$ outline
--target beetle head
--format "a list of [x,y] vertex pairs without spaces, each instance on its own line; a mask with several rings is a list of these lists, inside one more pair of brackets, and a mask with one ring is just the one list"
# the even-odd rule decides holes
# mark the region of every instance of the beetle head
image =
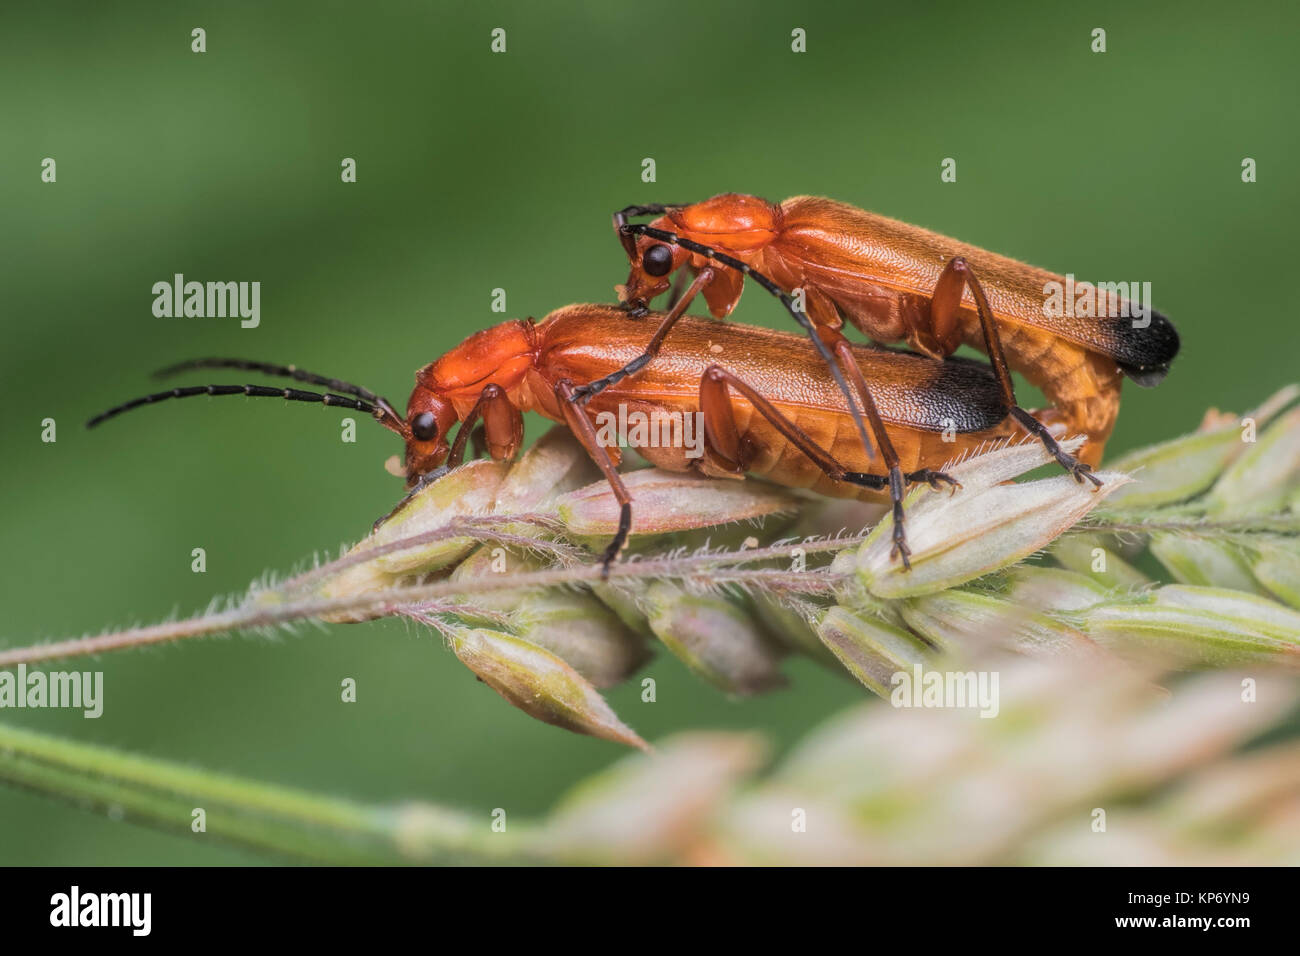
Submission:
[[[657,296],[668,290],[674,273],[689,261],[692,254],[680,246],[670,244],[649,236],[620,233],[620,237],[629,258],[630,271],[626,284],[616,288],[620,301],[636,308],[644,307]],[[673,223],[665,217],[652,223],[651,227],[668,231],[673,231]]]
[[450,452],[449,432],[459,419],[454,406],[436,391],[418,383],[410,397],[406,417],[404,471],[408,488],[413,486],[419,478],[444,464]]

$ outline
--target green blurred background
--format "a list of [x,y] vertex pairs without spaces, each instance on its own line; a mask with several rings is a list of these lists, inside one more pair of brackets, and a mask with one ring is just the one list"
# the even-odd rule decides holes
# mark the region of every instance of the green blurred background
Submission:
[[[153,388],[150,371],[188,356],[231,354],[291,363],[362,382],[403,404],[415,369],[502,315],[490,312],[490,290],[505,287],[511,316],[540,316],[570,301],[608,301],[627,271],[608,213],[633,201],[690,201],[733,189],[767,197],[823,193],[1085,279],[1152,281],[1156,306],[1178,323],[1184,350],[1165,384],[1151,392],[1129,387],[1111,453],[1190,429],[1210,405],[1241,411],[1296,376],[1291,227],[1298,211],[1296,94],[1295,5],[1091,3],[1087,11],[1042,4],[655,3],[6,3],[0,17],[0,268],[3,272],[0,571],[0,647],[188,613],[260,576],[361,536],[401,490],[380,466],[398,444],[360,419],[356,444],[342,444],[337,411],[265,402],[197,400],[143,411],[91,433],[80,426],[91,413]],[[0,719],[223,771],[375,801],[420,798],[525,816],[542,811],[573,781],[623,755],[617,747],[533,723],[480,684],[427,632],[387,623],[312,629],[281,639],[208,640],[67,665],[105,670],[106,712],[99,721],[54,711],[3,712]],[[760,728],[783,746],[862,693],[806,662],[791,662],[792,688],[755,701],[729,702],[662,654],[645,671],[658,680],[658,703],[641,704],[635,681],[608,694],[619,714],[650,740],[683,728]],[[85,815],[27,794],[0,790],[0,863],[244,863],[256,856]],[[261,280],[262,326],[243,331],[233,319],[155,319],[150,286],[179,272],[198,280]],[[750,290],[735,318],[784,328],[778,306]],[[339,703],[342,678],[358,679],[359,702]],[[942,158],[957,158],[958,183],[940,183]],[[508,53],[489,52],[492,28],[507,29]],[[357,159],[358,183],[340,182],[341,158]],[[1093,27],[1106,28],[1108,53],[1089,52]],[[1241,183],[1242,157],[1258,161],[1258,183]],[[207,29],[207,53],[191,53],[191,28]],[[807,30],[807,54],[790,52],[792,28]],[[57,183],[40,182],[42,158],[57,159]],[[207,573],[190,572],[193,547],[207,549]],[[58,442],[40,442],[43,418],[58,420]],[[642,158],[656,159],[658,183],[640,181]]]

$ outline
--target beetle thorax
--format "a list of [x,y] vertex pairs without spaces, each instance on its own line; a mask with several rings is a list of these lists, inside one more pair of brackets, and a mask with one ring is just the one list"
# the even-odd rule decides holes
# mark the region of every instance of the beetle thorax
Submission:
[[673,210],[667,218],[671,224],[666,228],[675,229],[706,245],[733,252],[742,252],[760,249],[776,238],[782,227],[782,212],[780,207],[757,197],[739,194],[723,194],[696,204]]
[[536,349],[536,338],[531,320],[513,320],[477,332],[459,345],[420,371],[417,377],[421,386],[442,396],[460,409],[472,407],[485,387],[494,383],[509,392],[516,392],[534,365]]

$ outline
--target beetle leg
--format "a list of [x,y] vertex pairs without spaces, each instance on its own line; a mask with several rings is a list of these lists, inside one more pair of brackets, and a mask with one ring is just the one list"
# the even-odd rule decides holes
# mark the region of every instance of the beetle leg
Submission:
[[1090,466],[1064,450],[1052,435],[1046,426],[1040,422],[1029,412],[1017,406],[1011,406],[1010,414],[1027,432],[1038,439],[1061,466],[1075,478],[1076,482],[1082,483],[1085,478],[1094,485],[1094,491],[1102,485],[1101,480],[1094,475]]
[[482,458],[487,453],[486,434],[486,427],[481,423],[470,433],[470,441],[472,458],[477,459]]
[[505,461],[513,457],[522,443],[523,431],[522,416],[510,401],[504,389],[495,384],[488,384],[481,392],[477,401],[463,421],[453,442],[447,462],[448,468],[455,468],[463,464],[467,441],[475,430],[475,426],[480,416],[483,421],[482,434],[491,457],[498,461]]
[[[506,460],[512,458],[522,442],[523,432],[523,420],[520,412],[510,401],[504,389],[497,385],[491,384],[484,388],[470,412],[461,423],[445,464],[421,476],[391,511],[375,522],[372,531],[378,528],[408,505],[423,489],[463,463],[467,440],[474,436],[477,457],[481,452],[479,445],[480,437],[495,460]],[[482,424],[477,423],[481,416]]]
[[853,383],[871,428],[876,448],[882,456],[886,465],[891,471],[897,469],[899,464],[898,457],[881,419],[874,399],[853,354],[849,341],[840,332],[822,328],[821,334],[831,345],[842,368],[846,370],[847,376]]
[[628,218],[649,215],[663,215],[675,209],[683,208],[686,204],[669,204],[653,203],[652,204],[632,205],[626,207],[614,214],[614,220],[616,227],[623,225]]
[[905,569],[910,569],[910,550],[907,545],[904,524],[903,494],[907,482],[925,482],[936,488],[939,482],[957,483],[947,475],[926,469],[906,475],[901,472],[896,454],[886,440],[885,446],[892,457],[887,476],[850,472],[797,425],[780,412],[772,403],[746,382],[718,365],[711,365],[704,371],[700,385],[700,407],[703,414],[706,443],[715,460],[719,460],[722,467],[737,473],[747,470],[749,456],[735,421],[729,390],[735,388],[787,439],[833,480],[848,482],[877,490],[888,488],[892,504],[894,545],[890,556],[900,555]]
[[961,256],[949,260],[940,276],[931,301],[931,320],[935,336],[941,341],[955,334],[963,286],[969,289],[975,301],[985,345],[985,350],[1011,416],[1031,435],[1037,438],[1060,465],[1081,484],[1085,478],[1098,488],[1103,484],[1092,472],[1091,467],[1065,451],[1045,427],[1017,404],[1009,369],[995,320],[982,286],[968,262]]
[[[903,530],[904,512],[902,501],[905,486],[904,479],[919,480],[902,474],[898,455],[890,440],[866,381],[854,358],[849,341],[839,332],[825,332],[828,337],[833,335],[834,347],[842,368],[846,369],[857,390],[871,426],[880,452],[888,471],[893,520],[895,550],[902,554],[904,567],[908,567],[908,551]],[[954,493],[961,484],[944,473],[925,469],[917,474],[936,491],[942,481],[948,483]]]
[[573,389],[574,401],[583,406],[594,396],[625,378],[638,372],[657,356],[665,338],[687,309],[698,292],[714,278],[715,272],[710,268],[702,269],[687,290],[664,317],[648,344],[644,352],[622,367],[609,375]]
[[[674,277],[673,282],[668,294],[667,305],[671,312],[681,299],[686,291],[685,282],[687,272],[684,268],[678,270]],[[691,298],[700,290],[696,289],[692,293]]]
[[607,449],[600,444],[594,427],[576,396],[577,389],[567,380],[562,380],[555,385],[555,394],[558,399],[567,424],[607,479],[620,506],[620,518],[616,534],[601,558],[601,580],[607,580],[612,565],[625,546],[632,526],[632,499]]
[[387,514],[375,520],[372,526],[372,533],[403,510],[423,489],[448,473],[449,469],[445,464],[421,476],[415,483]]
[[960,483],[946,473],[924,468],[904,475],[907,481],[913,483],[927,483],[932,490],[940,490],[946,484],[952,493],[961,487]]
[[[851,343],[841,333],[823,330],[823,335],[829,337],[833,335],[834,346],[836,354],[858,391],[859,397],[866,412],[881,454],[891,474],[900,470],[899,458],[892,444],[864,376],[853,355]],[[902,476],[910,483],[924,482],[937,491],[945,482],[954,493],[961,484],[945,473],[926,468]]]

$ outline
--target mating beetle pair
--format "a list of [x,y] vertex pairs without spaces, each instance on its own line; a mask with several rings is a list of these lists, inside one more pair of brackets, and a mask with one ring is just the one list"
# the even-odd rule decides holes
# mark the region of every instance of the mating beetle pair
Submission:
[[[618,306],[574,305],[557,310],[541,321],[510,321],[481,331],[420,370],[404,416],[369,389],[286,366],[229,359],[199,359],[164,370],[237,367],[331,388],[327,393],[249,385],[192,386],[139,398],[94,417],[89,426],[143,404],[196,395],[246,394],[335,405],[366,412],[405,440],[405,482],[413,489],[463,461],[471,434],[499,461],[514,456],[523,442],[522,411],[533,410],[572,429],[607,477],[622,507],[618,532],[602,558],[607,572],[633,527],[632,500],[618,474],[618,452],[599,443],[591,416],[623,404],[650,413],[701,414],[705,431],[704,456],[690,459],[679,449],[637,449],[657,467],[721,476],[761,475],[781,484],[841,497],[890,497],[895,551],[908,564],[902,499],[907,483],[955,484],[937,468],[966,451],[1024,432],[1037,438],[1077,480],[1098,481],[1091,473],[1115,424],[1123,375],[1147,387],[1162,380],[1179,348],[1177,332],[1162,314],[1134,323],[1120,298],[1104,294],[1093,317],[1056,316],[1044,308],[1045,288],[1064,277],[833,200],[801,196],[776,204],[751,196],[724,194],[697,204],[632,206],[614,214],[614,226],[632,267]],[[748,277],[779,298],[808,338],[685,316],[700,293],[717,320],[732,313]],[[1011,369],[1041,388],[1053,407],[1033,414],[1017,405]],[[904,342],[912,351],[852,344],[842,332],[845,320],[878,343]],[[949,357],[963,343],[985,351],[991,364]],[[1055,438],[1063,432],[1087,438],[1077,457],[1065,452]],[[674,285],[669,311],[651,313],[648,303]],[[647,214],[660,217],[647,225],[628,221]]]

